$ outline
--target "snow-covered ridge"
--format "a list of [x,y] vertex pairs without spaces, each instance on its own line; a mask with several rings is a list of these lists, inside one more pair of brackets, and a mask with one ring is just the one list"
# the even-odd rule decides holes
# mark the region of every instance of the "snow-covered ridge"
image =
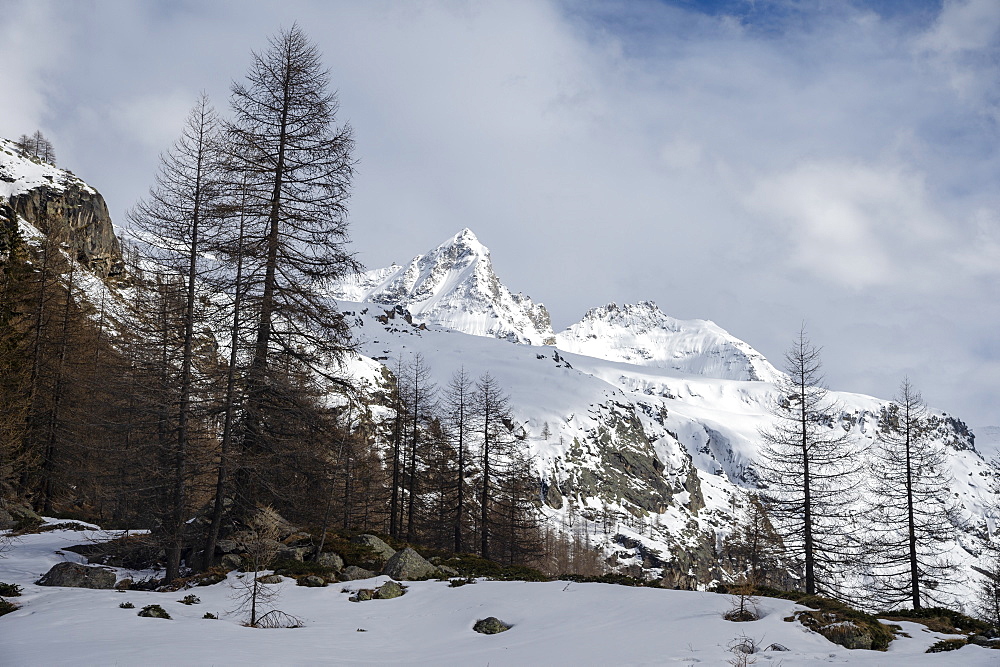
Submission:
[[636,304],[627,304],[620,307],[614,303],[588,311],[582,320],[557,335],[556,344],[560,350],[607,360],[671,370],[713,378],[746,381],[750,380],[774,382],[779,373],[759,352],[708,320],[679,320],[666,315],[650,300]]
[[97,193],[94,189],[69,172],[23,153],[14,141],[0,138],[0,199],[7,200],[14,196],[19,195],[40,187],[45,187],[55,190],[62,190],[69,186],[74,186],[91,193]]
[[679,320],[663,314],[652,301],[620,306],[612,304],[590,310],[581,321],[555,336],[547,310],[524,295],[512,293],[494,273],[489,251],[467,227],[429,252],[415,257],[408,263],[368,271],[333,286],[332,295],[339,300],[405,307],[416,322],[441,326],[472,335],[492,337],[533,345],[555,345],[561,350],[602,359],[671,370],[714,378],[747,381],[774,381],[779,374],[759,352],[708,320]]
[[467,227],[426,254],[416,256],[405,266],[397,265],[365,272],[353,279],[348,279],[333,286],[331,295],[340,300],[402,306],[409,310],[415,321],[442,326],[473,335],[495,337],[517,343],[536,345],[553,344],[554,337],[548,313],[542,304],[534,304],[528,296],[513,293],[500,282],[493,269],[489,251]]

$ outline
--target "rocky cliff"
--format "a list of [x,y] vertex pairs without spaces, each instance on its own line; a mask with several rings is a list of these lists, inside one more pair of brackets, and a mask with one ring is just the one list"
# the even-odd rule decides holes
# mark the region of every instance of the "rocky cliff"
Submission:
[[12,141],[0,139],[0,203],[7,203],[18,215],[52,240],[66,245],[74,257],[97,275],[105,278],[121,274],[123,267],[121,249],[104,198],[95,190],[71,173],[25,155]]

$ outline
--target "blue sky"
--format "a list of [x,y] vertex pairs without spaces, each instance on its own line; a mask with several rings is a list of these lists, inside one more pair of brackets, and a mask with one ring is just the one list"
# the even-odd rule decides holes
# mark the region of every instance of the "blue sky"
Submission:
[[251,49],[265,48],[267,35],[298,20],[323,51],[341,101],[341,118],[354,126],[360,163],[350,210],[355,251],[370,268],[410,259],[468,225],[490,247],[501,279],[549,306],[556,327],[566,327],[593,306],[652,299],[674,317],[712,319],[777,362],[803,320],[824,352],[831,387],[888,397],[908,374],[930,403],[976,425],[1000,423],[1000,187],[1000,4],[994,0],[927,2],[764,1],[692,2],[505,1],[337,2],[332,1],[139,3],[0,0],[0,136],[14,136],[40,128],[54,141],[60,161],[103,191],[117,223],[151,183],[158,153],[169,147],[199,92],[205,90],[225,114],[230,83],[245,73]]

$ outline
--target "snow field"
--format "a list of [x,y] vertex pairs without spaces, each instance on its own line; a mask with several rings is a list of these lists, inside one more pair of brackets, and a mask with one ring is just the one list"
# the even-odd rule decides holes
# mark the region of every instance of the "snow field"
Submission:
[[[784,618],[802,607],[784,600],[762,599],[762,620],[736,624],[721,618],[729,606],[729,595],[565,582],[479,582],[455,588],[439,581],[409,582],[403,598],[352,603],[343,589],[375,588],[387,577],[314,588],[298,587],[284,578],[275,606],[303,620],[304,628],[274,630],[243,628],[228,582],[170,593],[39,587],[32,583],[58,561],[82,559],[64,547],[106,537],[112,533],[58,530],[22,538],[0,562],[0,581],[23,585],[19,611],[0,617],[0,641],[3,665],[255,665],[366,664],[449,665],[727,665],[729,643],[743,633],[765,647],[778,642],[790,651],[756,653],[760,665],[961,665],[972,667],[998,664],[997,653],[973,645],[950,653],[925,654],[926,648],[946,635],[928,632],[918,623],[900,623],[911,637],[894,640],[888,652],[846,650]],[[503,634],[488,636],[471,631],[474,621],[493,615],[515,626]],[[158,603],[172,615],[172,620],[137,617],[139,608]],[[189,592],[198,596],[202,604],[188,606],[177,602]],[[118,570],[118,577],[153,574]],[[120,609],[119,603],[130,600],[136,609]],[[219,620],[202,619],[206,611],[219,615]]]

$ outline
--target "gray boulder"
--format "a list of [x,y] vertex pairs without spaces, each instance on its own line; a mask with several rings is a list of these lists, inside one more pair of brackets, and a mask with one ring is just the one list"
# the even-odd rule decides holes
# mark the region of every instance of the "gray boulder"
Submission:
[[435,575],[437,568],[421,556],[412,548],[406,547],[393,555],[387,562],[381,574],[387,575],[397,580],[411,580],[427,578]]
[[371,589],[360,589],[354,595],[349,598],[349,601],[356,602],[368,601],[374,599],[375,591]]
[[377,589],[377,595],[378,599],[391,599],[399,597],[405,593],[405,589],[401,585],[394,581],[388,581]]
[[242,559],[239,555],[232,553],[227,553],[221,558],[220,565],[228,570],[239,569],[243,563]]
[[323,587],[327,586],[327,582],[321,577],[314,575],[308,575],[310,576],[303,577],[297,580],[297,585],[307,587]]
[[300,562],[304,561],[309,551],[309,547],[283,547],[278,550],[276,558],[280,560],[292,560]]
[[497,634],[509,630],[512,626],[495,617],[488,617],[484,619],[477,620],[473,627],[474,631],[484,634]]
[[241,550],[239,543],[234,540],[218,540],[216,543],[216,554],[228,554],[237,552]]
[[456,577],[460,576],[459,571],[449,566],[443,565],[438,565],[436,569],[439,575],[445,578],[452,577]]
[[264,584],[279,584],[282,580],[282,576],[275,574],[271,574],[269,575],[265,575],[258,577],[257,581]]
[[317,564],[331,569],[338,572],[343,569],[344,565],[343,559],[338,554],[331,552],[325,552],[320,554],[316,560]]
[[9,530],[21,526],[26,526],[40,524],[44,522],[43,518],[28,507],[6,502],[0,499],[0,530]]
[[44,586],[57,586],[99,589],[113,589],[116,582],[115,572],[109,568],[82,565],[77,563],[63,562],[55,565],[35,583]]
[[381,559],[386,560],[392,557],[397,552],[385,542],[376,536],[368,534],[362,534],[351,539],[352,543],[363,545],[368,547],[375,551]]
[[363,579],[367,579],[376,576],[376,573],[357,566],[352,565],[345,568],[338,576],[343,581],[349,581]]

